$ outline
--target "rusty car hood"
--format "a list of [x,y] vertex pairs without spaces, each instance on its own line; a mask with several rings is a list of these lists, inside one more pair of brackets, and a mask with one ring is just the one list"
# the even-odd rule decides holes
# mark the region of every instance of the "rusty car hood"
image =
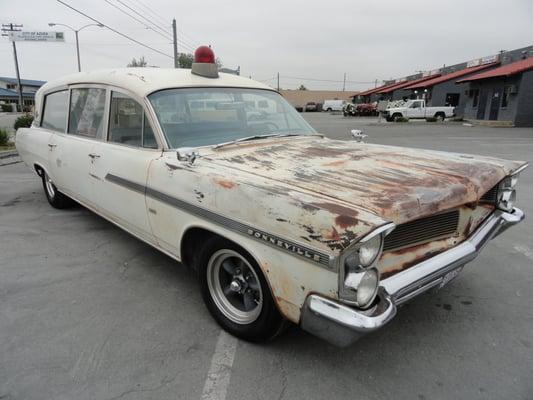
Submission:
[[[526,163],[481,156],[407,148],[334,140],[313,136],[248,142],[222,147],[206,154],[205,158],[218,166],[233,169],[273,181],[278,192],[282,186],[290,190],[297,189],[312,193],[327,199],[324,203],[331,209],[346,209],[346,204],[355,210],[363,210],[382,219],[399,223],[429,215],[464,204],[476,202],[481,196],[507,175]],[[251,184],[255,181],[250,177]]]

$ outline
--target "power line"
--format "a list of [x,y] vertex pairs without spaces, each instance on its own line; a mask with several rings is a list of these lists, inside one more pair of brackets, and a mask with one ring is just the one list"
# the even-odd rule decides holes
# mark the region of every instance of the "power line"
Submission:
[[164,56],[172,58],[174,57],[163,52],[145,44],[119,31],[90,16],[87,14],[75,8],[61,0],[56,0],[60,3],[65,6],[82,15],[96,23],[100,24],[117,34],[141,46],[151,50]]
[[[155,32],[168,39],[172,40],[169,33],[165,29],[165,28],[161,26],[157,23],[143,15],[137,10],[127,4],[121,0],[115,0],[148,22],[151,26],[146,25],[146,24],[113,4],[109,3],[109,0],[104,0],[107,2],[134,19],[144,25],[148,29],[150,29]],[[194,51],[194,46],[184,40],[177,38],[177,41],[184,47],[190,51]],[[157,28],[159,31],[154,30],[153,27]],[[143,5],[144,4],[139,1],[139,4]],[[151,8],[144,6],[147,8],[151,11]],[[163,21],[163,25],[167,24]],[[159,32],[160,31],[164,33],[163,34]]]
[[[115,0],[118,2],[129,9],[142,18],[147,21],[155,27],[157,28],[170,38],[171,37],[170,33],[166,31],[166,30],[147,18],[131,7],[126,4],[121,0]],[[153,28],[149,28],[151,29],[155,31]]]
[[[342,83],[345,81],[343,80],[334,80],[322,79],[310,78],[298,77],[281,75],[281,78],[288,79],[294,79],[306,81],[328,82],[338,83]],[[367,82],[359,81],[354,81],[346,80],[345,82],[349,83],[362,84],[367,84],[374,83],[374,81]]]
[[108,0],[104,0],[104,1],[124,14],[128,16],[134,20],[145,26],[146,28],[151,30],[163,37],[167,39],[171,40],[170,36],[166,36],[158,31],[155,30],[144,22],[134,16],[121,8],[115,4]]
[[152,14],[155,18],[159,19],[162,24],[165,25],[167,22],[165,18],[161,16],[140,0],[135,0],[135,2],[139,4],[146,10]]

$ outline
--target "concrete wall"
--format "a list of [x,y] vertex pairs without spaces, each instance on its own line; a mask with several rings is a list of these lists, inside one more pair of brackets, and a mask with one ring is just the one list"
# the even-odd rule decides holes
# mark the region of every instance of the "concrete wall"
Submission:
[[528,71],[522,74],[521,83],[518,89],[518,94],[514,97],[517,97],[516,101],[518,105],[516,110],[515,123],[516,126],[533,126],[533,71]]
[[[492,97],[495,89],[501,89],[503,93],[504,87],[508,85],[516,85],[519,89],[519,95],[522,90],[520,87],[520,76],[506,78],[504,79],[489,79],[477,82],[475,81],[470,83],[470,89],[479,89],[480,93],[479,97],[480,101],[477,107],[473,107],[473,101],[474,97],[468,97],[465,104],[464,113],[464,118],[471,119],[477,119],[478,110],[481,105],[482,94],[486,92],[487,96],[485,111],[483,117],[479,119],[488,120],[489,118]],[[498,100],[500,104],[497,121],[509,121],[514,123],[516,114],[519,97],[518,95],[510,95],[509,98],[507,107],[503,108],[501,106],[502,95]]]

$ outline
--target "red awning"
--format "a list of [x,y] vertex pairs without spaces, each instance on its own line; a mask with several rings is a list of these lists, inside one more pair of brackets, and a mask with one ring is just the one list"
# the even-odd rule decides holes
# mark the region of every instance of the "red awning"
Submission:
[[390,87],[397,84],[398,83],[392,83],[394,84],[389,84],[380,86],[375,88],[369,89],[365,91],[356,94],[353,96],[366,96],[377,92],[382,89]]
[[455,79],[462,76],[466,75],[488,68],[493,67],[499,64],[499,62],[493,63],[471,67],[440,76],[420,83],[409,85],[403,89],[421,89],[431,87],[440,83]]
[[533,69],[533,58],[527,58],[522,60],[512,63],[500,66],[500,67],[471,76],[457,81],[457,83],[467,82],[486,79],[500,77],[504,77],[513,75],[517,74]]
[[404,81],[393,85],[384,89],[378,91],[375,93],[386,94],[392,92],[396,90],[405,88],[405,87],[429,80],[437,77],[441,75],[439,74],[434,74],[429,76],[423,77],[409,81]]

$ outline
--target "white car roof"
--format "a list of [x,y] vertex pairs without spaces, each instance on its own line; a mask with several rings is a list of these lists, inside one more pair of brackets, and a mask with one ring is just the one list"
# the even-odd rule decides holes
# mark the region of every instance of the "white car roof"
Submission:
[[275,90],[266,85],[248,78],[226,73],[220,73],[218,78],[207,78],[192,74],[190,69],[160,68],[147,67],[145,68],[126,68],[97,70],[89,72],[82,72],[73,74],[48,82],[42,86],[40,92],[44,93],[60,87],[76,84],[90,83],[95,84],[114,85],[128,90],[141,97],[143,97],[155,91],[170,88],[195,87],[236,87]]

